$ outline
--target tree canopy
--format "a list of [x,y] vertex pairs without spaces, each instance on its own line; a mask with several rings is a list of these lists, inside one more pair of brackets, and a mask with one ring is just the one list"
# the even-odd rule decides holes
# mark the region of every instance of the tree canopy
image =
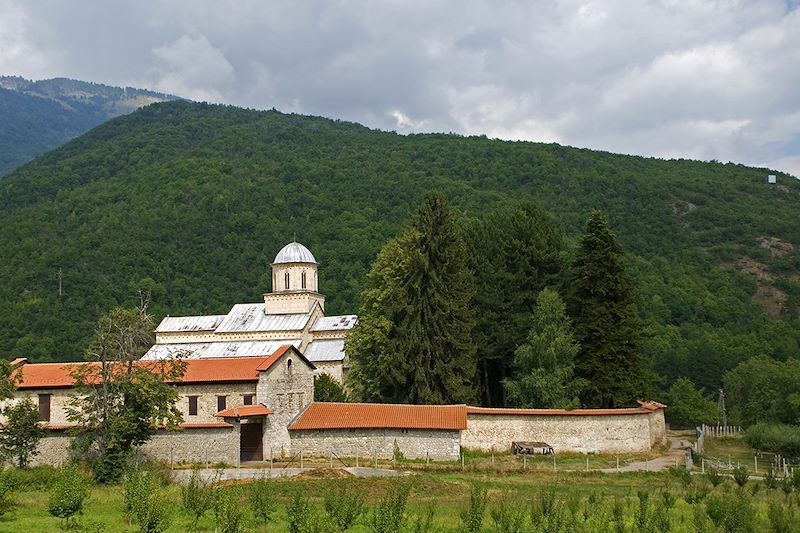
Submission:
[[370,273],[370,287],[364,294],[359,323],[347,339],[346,349],[354,367],[350,374],[353,389],[365,400],[434,404],[475,402],[475,350],[472,335],[474,316],[469,304],[473,295],[472,275],[467,266],[466,248],[456,226],[455,218],[441,195],[429,195],[407,231],[382,249]]

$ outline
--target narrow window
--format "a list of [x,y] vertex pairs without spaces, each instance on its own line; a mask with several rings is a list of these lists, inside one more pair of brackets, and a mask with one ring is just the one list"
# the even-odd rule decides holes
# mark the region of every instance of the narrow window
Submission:
[[291,359],[288,359],[287,362],[287,372],[290,377],[292,374],[292,367],[293,363]]
[[218,412],[222,411],[226,409],[226,396],[217,396],[217,408]]
[[301,280],[301,284],[303,289],[307,288],[306,287],[306,273],[304,270],[302,273]]
[[246,405],[253,405],[254,395],[250,394],[243,396],[243,404]]
[[289,290],[290,277],[289,279],[289,274],[287,271],[284,276],[285,285],[285,289]]
[[38,394],[39,406],[39,420],[44,421],[50,422],[51,413],[51,394]]
[[189,416],[193,416],[198,414],[198,396],[190,396],[188,397],[189,405]]

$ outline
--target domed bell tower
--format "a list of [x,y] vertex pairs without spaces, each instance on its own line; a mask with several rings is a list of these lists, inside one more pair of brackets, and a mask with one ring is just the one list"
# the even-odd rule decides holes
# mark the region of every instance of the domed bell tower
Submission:
[[272,271],[272,292],[264,295],[265,307],[266,314],[283,314],[308,313],[318,302],[324,311],[324,297],[318,291],[318,264],[312,253],[303,245],[296,242],[292,242],[283,247],[278,253],[271,265]]

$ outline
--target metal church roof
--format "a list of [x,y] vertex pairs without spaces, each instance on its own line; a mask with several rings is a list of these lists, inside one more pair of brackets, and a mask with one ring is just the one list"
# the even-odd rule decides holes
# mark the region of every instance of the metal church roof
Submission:
[[343,315],[341,316],[337,316],[321,317],[317,319],[311,329],[311,331],[325,331],[348,330],[353,328],[357,321],[357,315]]
[[267,315],[264,311],[264,303],[256,303],[252,304],[235,304],[216,329],[216,333],[259,332],[286,331],[298,331],[303,329],[310,318],[310,313],[274,315]]
[[199,316],[165,317],[160,323],[155,331],[156,333],[173,332],[210,331],[215,330],[227,315],[209,315],[207,316]]
[[301,339],[284,339],[280,340],[204,342],[198,343],[169,343],[153,345],[141,359],[146,360],[155,360],[170,359],[179,356],[189,359],[241,358],[246,357],[264,357],[275,352],[282,346],[291,345],[297,348],[301,343]]
[[273,264],[292,263],[312,263],[316,264],[317,262],[312,253],[303,245],[297,242],[292,242],[283,247],[278,253],[274,259]]
[[344,339],[326,339],[322,340],[314,340],[310,342],[304,353],[307,359],[313,362],[343,361],[345,357],[344,346]]

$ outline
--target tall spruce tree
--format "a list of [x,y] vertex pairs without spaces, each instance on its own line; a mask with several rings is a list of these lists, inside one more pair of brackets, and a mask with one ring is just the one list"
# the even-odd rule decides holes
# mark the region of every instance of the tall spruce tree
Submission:
[[515,349],[524,342],[530,327],[532,313],[538,293],[547,285],[555,285],[564,265],[564,249],[562,233],[553,223],[549,215],[538,206],[527,202],[497,207],[483,218],[465,221],[464,232],[469,252],[470,266],[474,273],[476,289],[472,306],[479,311],[475,331],[481,404],[501,406],[506,405],[503,382],[511,374]]
[[568,309],[574,321],[576,337],[581,346],[576,365],[576,373],[588,382],[581,395],[582,404],[591,407],[612,407],[634,403],[643,391],[643,380],[637,356],[639,330],[632,310],[632,286],[625,269],[622,259],[623,250],[606,219],[599,211],[593,211],[590,216],[571,270]]
[[509,404],[518,407],[527,407],[571,409],[579,405],[578,395],[585,385],[585,380],[575,377],[574,371],[575,358],[581,348],[574,338],[571,322],[567,316],[564,302],[556,291],[546,288],[539,293],[527,341],[516,350],[514,356],[514,376],[504,381]]
[[474,402],[476,395],[474,382],[476,370],[475,348],[472,337],[474,318],[470,305],[474,290],[472,275],[467,265],[466,247],[457,230],[454,216],[441,195],[429,195],[407,231],[383,247],[368,276],[368,287],[362,295],[359,323],[347,338],[346,350],[354,366],[347,380],[351,390],[363,400],[430,404]]

